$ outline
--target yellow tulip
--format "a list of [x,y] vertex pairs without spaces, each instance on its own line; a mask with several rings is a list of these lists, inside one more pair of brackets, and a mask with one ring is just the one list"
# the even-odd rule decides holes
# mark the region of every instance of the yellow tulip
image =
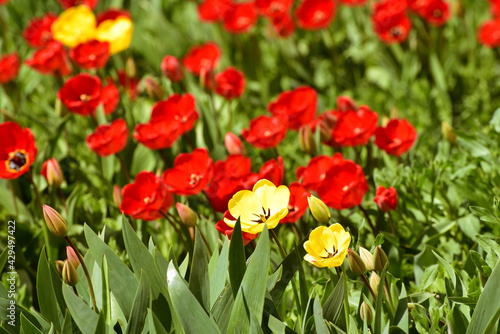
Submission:
[[[283,219],[288,213],[288,206],[290,195],[289,188],[283,185],[277,187],[268,180],[262,179],[255,184],[252,191],[248,190],[243,190],[236,193],[228,203],[228,209],[231,215],[236,218],[240,217],[241,228],[243,232],[254,234],[262,232],[266,224],[269,230],[276,227],[281,219]],[[235,227],[236,221],[225,218],[224,220],[227,225],[231,227]]]
[[71,48],[95,38],[96,17],[90,8],[85,5],[81,5],[79,6],[71,7],[62,13],[53,24],[51,28],[54,39]]
[[331,268],[341,266],[348,252],[348,248],[351,240],[351,235],[339,224],[335,224],[328,227],[321,226],[313,230],[310,235],[309,240],[304,243],[304,247],[308,254],[304,255],[304,259],[314,265],[321,268],[326,267]]
[[127,16],[121,16],[113,20],[106,20],[100,23],[97,28],[96,35],[96,39],[102,42],[110,42],[110,53],[115,54],[128,48],[130,45],[132,39],[133,29],[133,23]]

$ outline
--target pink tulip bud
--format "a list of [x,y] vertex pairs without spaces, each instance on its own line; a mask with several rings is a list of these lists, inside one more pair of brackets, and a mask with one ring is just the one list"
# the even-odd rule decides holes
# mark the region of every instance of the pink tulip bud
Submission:
[[66,222],[62,216],[55,210],[49,206],[43,204],[43,212],[45,221],[50,232],[56,236],[61,237],[65,237],[68,232],[68,226]]
[[184,74],[181,66],[179,61],[176,57],[168,55],[163,58],[161,65],[161,70],[164,75],[173,82],[177,82],[182,80],[184,78]]
[[72,247],[68,246],[66,248],[67,256],[67,260],[77,269],[80,264],[80,262],[77,255]]
[[41,175],[44,176],[50,186],[54,186],[58,187],[59,186],[63,183],[64,179],[64,177],[61,169],[59,164],[55,158],[50,158],[44,162],[42,166]]
[[237,154],[245,155],[245,149],[241,140],[238,136],[231,132],[228,132],[225,136],[225,141],[224,139],[225,146],[227,150],[230,155]]
[[177,204],[176,202],[176,208],[183,224],[189,227],[195,227],[197,223],[198,217],[196,213],[189,207],[183,204],[178,202]]
[[159,101],[163,99],[164,95],[164,92],[162,88],[155,79],[151,78],[146,78],[144,81],[145,88],[146,92],[151,99],[155,101]]
[[115,205],[119,208],[123,200],[123,198],[122,189],[117,185],[115,185],[113,189],[113,200]]

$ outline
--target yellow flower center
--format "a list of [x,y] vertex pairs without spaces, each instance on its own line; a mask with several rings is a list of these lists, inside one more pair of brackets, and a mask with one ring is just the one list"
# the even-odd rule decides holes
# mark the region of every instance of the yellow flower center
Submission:
[[7,171],[11,172],[16,173],[20,172],[25,166],[29,165],[29,157],[26,153],[26,151],[21,149],[21,150],[18,149],[14,151],[9,153],[7,160],[5,162],[6,167]]
[[265,223],[270,216],[271,214],[269,207],[267,213],[266,210],[263,208],[262,207],[263,213],[264,214],[258,214],[254,213],[253,215],[259,218],[255,220],[252,220],[252,222],[261,223]]
[[87,94],[81,94],[80,96],[80,100],[83,102],[88,102],[92,99],[91,95]]

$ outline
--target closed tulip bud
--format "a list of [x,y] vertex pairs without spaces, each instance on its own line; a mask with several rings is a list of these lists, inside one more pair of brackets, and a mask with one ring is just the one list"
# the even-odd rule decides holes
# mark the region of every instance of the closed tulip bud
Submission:
[[369,327],[373,322],[373,312],[370,306],[365,302],[363,302],[360,308],[360,316],[363,321],[367,321],[366,322]]
[[77,269],[80,264],[80,262],[78,257],[73,248],[69,246],[66,247],[67,255],[67,260]]
[[373,271],[371,274],[370,279],[370,286],[372,289],[375,295],[375,297],[378,297],[378,287],[380,283],[380,277],[377,273]]
[[65,237],[68,232],[68,226],[66,222],[62,216],[55,210],[49,206],[43,204],[43,212],[45,221],[50,232],[56,236],[61,237]]
[[359,255],[353,250],[349,247],[348,254],[348,261],[350,270],[356,275],[359,276],[363,274],[365,270],[365,265],[363,261]]
[[113,189],[113,200],[115,205],[119,208],[123,200],[123,198],[122,189],[117,185],[115,185]]
[[326,115],[324,119],[320,120],[317,125],[319,128],[321,141],[326,142],[330,141],[332,135],[330,130],[333,129],[336,123],[337,119],[335,116],[328,114],[324,114]]
[[76,268],[73,265],[69,260],[65,260],[62,272],[62,278],[65,283],[71,286],[75,286],[78,282],[78,276]]
[[399,112],[397,108],[394,106],[392,107],[391,108],[390,113],[391,119],[396,119],[400,118],[399,116]]
[[464,5],[463,5],[461,1],[455,1],[451,3],[452,7],[452,11],[455,12],[457,17],[464,17],[465,11]]
[[339,96],[336,101],[337,105],[337,110],[340,111],[357,110],[356,102],[351,98],[347,96]]
[[385,115],[382,117],[381,126],[383,127],[387,127],[385,126],[389,123],[390,119],[390,118]]
[[304,126],[302,126],[299,130],[299,146],[303,152],[304,152],[310,155],[315,155],[317,151],[316,143],[314,137],[314,135],[308,125]]
[[457,140],[457,135],[453,132],[453,128],[450,125],[450,124],[444,121],[443,121],[441,126],[442,134],[445,140],[452,144],[455,144]]
[[62,277],[62,273],[64,265],[64,261],[60,260],[56,260],[55,263],[56,269],[59,275]]
[[244,155],[245,153],[245,149],[241,140],[238,136],[231,132],[228,132],[225,136],[224,144],[225,144],[226,149],[230,155],[234,155],[239,154]]
[[195,227],[197,223],[198,217],[198,215],[192,209],[187,206],[183,204],[178,202],[176,205],[177,210],[183,224],[189,227]]
[[126,60],[126,64],[125,68],[127,77],[132,78],[136,77],[137,72],[135,62],[133,58],[131,57],[130,57]]
[[317,221],[322,224],[326,223],[330,220],[331,214],[330,216],[330,211],[326,204],[318,198],[312,195],[307,198],[308,200],[308,204],[312,214]]
[[183,77],[184,79],[184,74],[181,65],[179,61],[176,57],[168,55],[163,58],[161,65],[161,70],[164,75],[173,82],[177,82],[182,81]]
[[360,246],[359,249],[359,254],[365,265],[365,269],[369,271],[370,271],[374,270],[373,257],[373,255],[366,249]]
[[59,186],[63,183],[64,179],[64,177],[61,169],[59,164],[55,158],[50,158],[43,163],[41,173],[47,181],[47,182],[50,186],[54,186],[58,187]]
[[155,101],[159,101],[163,99],[164,95],[164,92],[161,86],[152,78],[146,78],[144,82],[145,88],[145,90],[149,97]]
[[383,249],[379,246],[378,245],[375,249],[373,256],[374,268],[374,269],[379,272],[383,270],[385,266],[389,261],[387,256]]

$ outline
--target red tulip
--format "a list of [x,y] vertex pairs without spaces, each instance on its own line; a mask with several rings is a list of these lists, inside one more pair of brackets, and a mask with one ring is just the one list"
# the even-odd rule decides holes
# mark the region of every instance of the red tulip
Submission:
[[305,187],[298,182],[294,182],[289,186],[290,194],[290,198],[288,206],[289,213],[284,219],[280,221],[280,224],[289,223],[294,223],[298,221],[304,214],[308,207],[308,202],[307,197],[311,195],[305,188]]
[[183,64],[187,69],[189,71],[199,77],[203,70],[204,72],[215,68],[217,65],[220,58],[220,50],[218,46],[213,42],[209,42],[202,45],[192,46],[187,55],[183,59]]
[[161,65],[161,70],[164,75],[170,80],[173,82],[178,82],[183,80],[184,76],[184,74],[181,65],[179,61],[176,57],[168,55],[163,58]]
[[277,159],[272,159],[266,162],[261,168],[259,172],[259,179],[266,179],[272,182],[277,186],[281,185],[283,180],[285,170],[284,169],[283,158],[279,155]]
[[120,17],[125,17],[131,19],[132,19],[130,12],[126,10],[119,8],[108,8],[108,9],[97,14],[97,25],[100,25],[103,21],[110,20],[115,20]]
[[249,129],[243,129],[242,134],[243,138],[251,145],[260,149],[267,149],[276,147],[284,138],[286,135],[287,129],[285,121],[279,117],[260,116],[250,121]]
[[494,18],[496,18],[500,16],[500,1],[496,0],[489,0],[490,4],[490,12]]
[[283,92],[273,101],[268,104],[268,110],[275,116],[281,117],[287,120],[287,126],[293,130],[298,130],[303,125],[310,123],[314,118],[316,110],[317,100],[317,95],[315,90],[307,86],[301,86],[292,90]]
[[271,20],[273,26],[275,30],[279,37],[286,38],[292,35],[295,31],[295,27],[294,23],[292,19],[288,13],[284,13],[286,14],[278,15],[274,15]]
[[69,54],[71,59],[80,67],[84,69],[100,69],[104,68],[110,56],[109,49],[109,42],[100,42],[96,40],[93,40],[88,42],[81,44],[70,50]]
[[134,130],[133,137],[139,142],[145,146],[153,150],[157,150],[166,148],[170,148],[182,133],[178,122],[174,122],[168,119],[164,118],[163,119],[151,120],[147,123],[141,124],[137,124]]
[[71,74],[71,69],[68,56],[62,44],[56,41],[50,41],[34,53],[31,59],[24,60],[26,64],[39,72],[46,75],[56,75],[65,76]]
[[378,114],[370,110],[370,108],[366,106],[362,106],[356,111],[352,110],[343,112],[335,112],[337,119],[336,125],[332,130],[331,142],[336,146],[353,146],[366,145],[373,134],[374,134],[377,127],[378,119]]
[[92,9],[96,7],[98,0],[57,0],[63,8],[63,9],[67,9],[74,6],[82,5],[86,5]]
[[249,32],[256,22],[258,18],[257,11],[255,7],[254,2],[246,2],[244,3],[233,3],[230,9],[224,14],[223,21],[223,26],[224,30],[234,34],[239,34]]
[[168,99],[157,103],[153,107],[151,117],[153,121],[164,119],[177,123],[181,133],[186,133],[193,129],[195,123],[199,116],[199,115],[195,108],[195,100],[193,95],[189,94],[182,95],[178,94],[172,94]]
[[409,8],[414,11],[425,20],[435,26],[440,26],[444,24],[448,21],[451,16],[450,5],[448,1],[442,0],[413,0],[409,2]]
[[51,158],[47,160],[42,164],[41,174],[46,180],[49,185],[52,186],[59,186],[63,183],[64,179],[64,177],[63,173],[59,164],[55,158]]
[[327,28],[333,20],[335,15],[336,9],[335,1],[331,0],[303,0],[299,5],[295,11],[295,15],[298,20],[298,24],[302,29],[309,30],[317,30]]
[[396,209],[398,199],[398,195],[396,191],[393,187],[388,187],[387,189],[383,186],[379,186],[376,191],[376,194],[373,201],[375,202],[381,211],[386,212]]
[[53,22],[57,19],[57,15],[53,13],[49,12],[42,17],[36,17],[30,20],[26,28],[22,31],[22,36],[31,47],[36,48],[46,45],[49,41],[53,40],[51,29]]
[[358,110],[358,107],[356,106],[356,102],[351,98],[347,96],[338,96],[336,100],[337,108],[338,111]]
[[118,153],[124,149],[126,145],[128,137],[128,130],[126,122],[122,119],[117,119],[110,125],[99,125],[94,132],[86,137],[86,142],[89,148],[100,156],[103,157]]
[[324,181],[318,186],[317,191],[318,195],[323,202],[327,205],[338,210],[351,208],[360,204],[364,196],[368,190],[368,186],[362,167],[350,160],[345,160],[340,156],[341,159],[336,159],[335,163],[329,168],[325,175]]
[[[228,210],[224,213],[224,215],[223,219],[219,221],[216,225],[216,229],[221,233],[225,235],[230,239],[231,239],[233,231],[233,228],[228,226],[224,221],[224,219],[228,219],[235,220],[235,218],[231,216],[231,215]],[[258,234],[251,234],[246,232],[242,232],[243,241],[244,245],[246,245],[256,238]]]
[[219,73],[215,76],[216,86],[216,93],[224,97],[225,99],[230,100],[234,98],[240,98],[243,93],[245,89],[245,79],[244,74],[240,71],[233,67],[227,67],[224,71]]
[[108,115],[115,111],[119,103],[120,99],[120,93],[113,80],[110,76],[107,80],[107,85],[102,88],[100,100],[103,106],[105,116]]
[[225,136],[224,144],[225,144],[226,149],[230,155],[245,154],[245,149],[242,142],[240,138],[233,133],[232,132],[228,132]]
[[496,19],[492,19],[494,20],[489,20],[481,24],[478,34],[478,39],[480,43],[484,46],[488,47],[493,48],[500,46],[500,20]]
[[276,16],[280,16],[288,12],[292,6],[294,0],[256,0],[255,5],[258,10],[260,14],[271,18]]
[[58,91],[58,97],[67,108],[71,112],[84,116],[91,115],[100,103],[101,87],[101,82],[98,77],[87,74],[78,74],[65,82],[63,87]]
[[140,81],[140,79],[128,76],[125,70],[121,69],[122,70],[118,70],[118,80],[120,84],[127,93],[128,93],[129,97],[132,101],[136,99],[137,95],[137,87]]
[[406,14],[407,5],[406,1],[394,0],[383,0],[374,4],[372,14],[372,21],[375,32],[380,40],[386,43],[400,43],[408,37],[411,27],[411,22]]
[[20,61],[17,53],[15,51],[14,53],[8,54],[0,57],[0,84],[5,84],[13,80],[17,77],[19,71],[20,65]]
[[185,153],[178,155],[174,162],[174,167],[166,170],[162,177],[169,190],[178,195],[194,195],[200,193],[207,185],[210,181],[213,175],[213,160],[210,158],[207,150],[203,148],[197,148],[190,154]]
[[330,157],[323,155],[318,156],[311,159],[306,167],[299,167],[296,172],[297,179],[299,179],[306,189],[316,191],[326,178],[326,174],[330,168],[334,165],[339,163],[343,161],[343,157],[340,153],[336,153],[333,157]]
[[413,145],[417,137],[416,129],[405,119],[397,120],[399,119],[393,119],[384,127],[377,127],[375,134],[375,144],[381,149],[392,155],[399,156],[408,151]]
[[173,197],[159,177],[157,177],[153,172],[145,171],[141,171],[137,176],[134,183],[129,184],[124,187],[122,191],[123,196],[123,200],[120,205],[120,209],[125,215],[130,215],[135,219],[142,219],[148,221],[157,219],[162,217],[162,213],[166,212],[174,203]]
[[15,179],[27,172],[32,164],[34,163],[37,152],[37,150],[32,132],[28,127],[24,129],[18,124],[10,121],[0,124],[0,133],[2,134],[0,137],[0,178],[5,179]]
[[7,4],[9,0],[0,0],[0,6]]
[[232,0],[206,0],[198,6],[198,12],[200,20],[204,22],[216,22],[222,20],[226,12],[230,10],[232,6]]

